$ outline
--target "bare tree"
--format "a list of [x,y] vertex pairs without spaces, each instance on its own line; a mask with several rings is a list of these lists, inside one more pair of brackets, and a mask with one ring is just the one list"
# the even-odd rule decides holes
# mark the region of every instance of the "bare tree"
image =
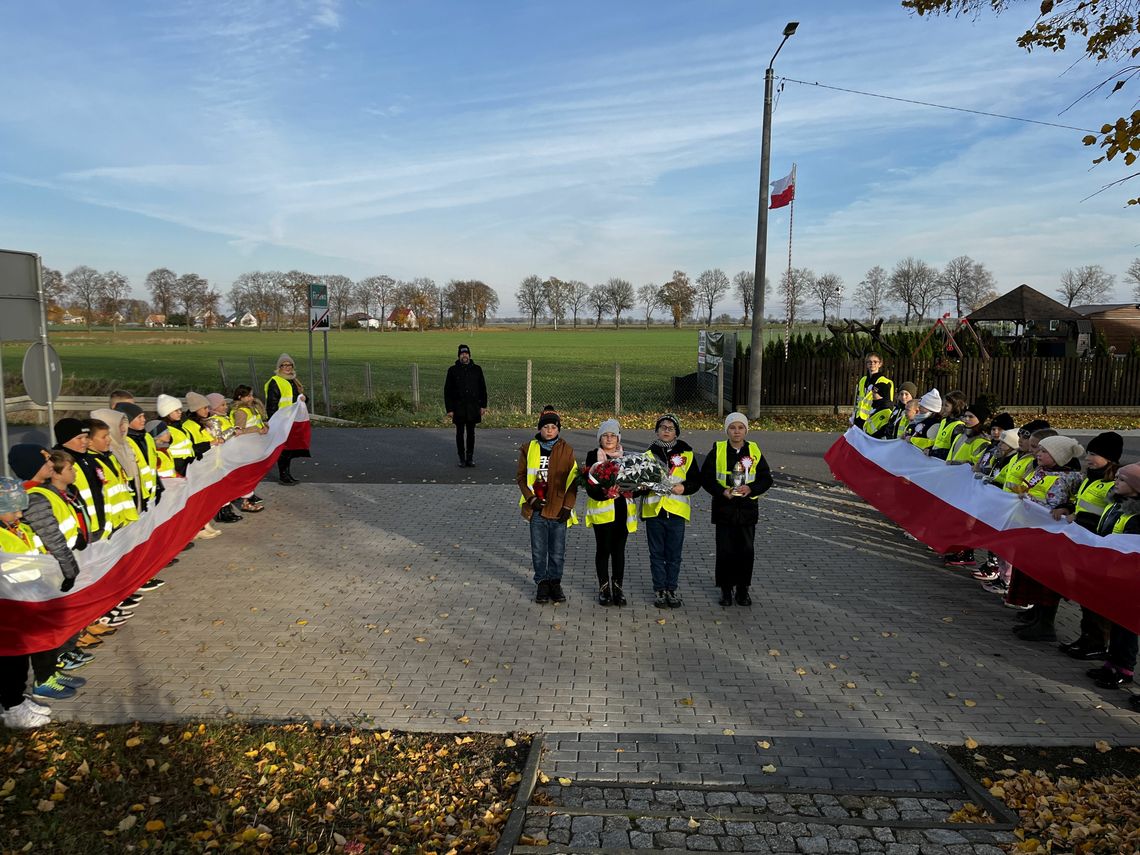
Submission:
[[807,267],[786,269],[781,278],[779,288],[785,304],[785,317],[789,328],[794,325],[801,310],[812,294],[816,278],[814,272]]
[[889,282],[885,270],[880,266],[876,265],[868,271],[857,287],[854,295],[857,306],[865,310],[871,323],[875,322],[886,301],[889,294]]
[[328,290],[329,303],[330,311],[338,328],[343,327],[347,315],[351,307],[356,290],[353,281],[346,276],[335,274],[321,277]]
[[1140,302],[1140,258],[1136,258],[1131,262],[1124,275],[1124,279],[1133,286],[1133,299]]
[[199,308],[204,328],[217,327],[221,318],[220,306],[222,298],[220,292],[208,286],[200,296]]
[[619,278],[610,278],[605,285],[611,311],[614,313],[615,326],[620,326],[620,317],[623,311],[631,310],[636,305],[634,291],[632,284],[626,280]]
[[685,271],[675,270],[671,279],[662,286],[660,293],[662,306],[670,308],[673,317],[674,327],[679,328],[684,318],[693,312],[695,292]]
[[190,329],[196,312],[202,307],[204,297],[208,288],[208,281],[196,274],[190,273],[177,277],[174,288],[174,299],[181,305],[185,320],[186,330]]
[[1066,306],[1071,307],[1075,302],[1079,304],[1103,302],[1108,296],[1115,284],[1115,277],[1107,273],[1101,265],[1095,264],[1067,270],[1062,276],[1059,294],[1066,302]]
[[406,292],[407,296],[406,302],[408,306],[415,314],[418,329],[422,332],[426,327],[430,327],[432,322],[432,312],[435,302],[435,294],[436,286],[434,280],[428,277],[418,277],[410,283]]
[[535,328],[537,324],[537,318],[542,311],[546,302],[542,279],[536,275],[530,275],[521,282],[515,293],[515,298],[520,310],[529,315],[531,328]]
[[54,305],[61,308],[67,295],[67,286],[62,273],[58,270],[44,266],[41,270],[41,280],[43,293],[49,307]]
[[733,287],[741,302],[744,314],[743,325],[747,326],[753,309],[755,276],[753,271],[744,270],[737,273],[733,279]]
[[587,298],[587,305],[596,313],[595,328],[600,327],[603,315],[610,310],[610,305],[609,296],[606,288],[604,284],[600,284],[591,288]]
[[578,316],[582,309],[586,307],[590,292],[590,287],[584,282],[575,280],[570,283],[571,289],[568,298],[567,304],[569,309],[573,315],[573,326],[576,328],[578,321]]
[[97,271],[90,267],[83,265],[75,268],[66,275],[65,279],[67,290],[78,303],[84,307],[86,322],[86,328],[90,331],[92,317],[101,298],[102,289],[101,276]]
[[368,284],[373,297],[377,301],[378,317],[381,323],[380,329],[382,333],[386,329],[388,317],[388,309],[393,306],[395,300],[396,282],[394,278],[384,274],[366,278],[363,282]]
[[371,308],[375,297],[373,285],[370,278],[365,278],[356,283],[354,291],[354,297],[356,305],[359,306],[362,312],[369,317],[371,317]]
[[713,313],[715,305],[729,290],[730,283],[724,272],[719,267],[702,272],[697,278],[695,288],[696,299],[706,308],[706,324],[711,326]]
[[298,326],[303,314],[306,319],[306,329],[308,325],[307,315],[309,296],[309,287],[315,280],[314,275],[293,269],[282,275],[281,281],[282,291],[289,314],[289,324],[292,329]]
[[500,304],[497,292],[485,283],[475,279],[471,284],[472,295],[471,299],[477,325],[486,326],[488,317],[496,314]]
[[823,325],[827,323],[829,309],[834,306],[837,311],[843,295],[843,279],[836,273],[825,273],[816,278],[812,284],[811,291],[811,296],[815,305],[821,309]]
[[648,283],[637,290],[637,296],[639,303],[645,310],[645,324],[647,330],[650,325],[652,312],[661,305],[660,300],[660,289],[652,283]]
[[172,313],[172,308],[175,304],[174,289],[177,277],[173,271],[167,268],[158,268],[150,272],[146,278],[146,287],[151,296],[152,308],[154,313],[166,316]]
[[980,297],[994,291],[995,281],[991,272],[980,262],[976,262],[968,256],[959,256],[949,261],[940,276],[940,289],[942,296],[954,298],[956,317],[963,317],[963,307],[971,310],[979,304]]
[[112,330],[116,332],[122,307],[130,292],[130,286],[127,277],[117,271],[112,270],[101,274],[100,293],[100,298],[104,314],[111,320]]
[[546,304],[552,315],[554,323],[554,329],[557,330],[559,321],[565,317],[566,311],[572,288],[571,283],[561,280],[556,277],[551,277],[543,283],[545,292]]
[[925,262],[908,256],[897,263],[890,276],[889,283],[889,294],[904,306],[904,323],[909,325],[912,314],[920,321],[925,315],[929,307],[938,299],[941,291],[937,271]]

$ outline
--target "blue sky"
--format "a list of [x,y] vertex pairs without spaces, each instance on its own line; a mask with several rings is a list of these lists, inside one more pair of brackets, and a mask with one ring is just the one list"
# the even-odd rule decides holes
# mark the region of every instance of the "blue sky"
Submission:
[[[1026,53],[1015,46],[1034,3],[995,19],[916,18],[890,0],[847,2],[425,2],[238,0],[231,2],[46,2],[8,6],[0,71],[7,84],[0,120],[0,231],[4,248],[33,251],[64,272],[79,264],[125,272],[141,297],[146,273],[159,265],[204,276],[223,293],[242,270],[296,268],[319,274],[482,279],[497,289],[509,315],[517,282],[530,273],[596,283],[617,275],[639,284],[667,281],[674,269],[751,269],[754,250],[763,72],[787,19],[802,22],[776,64],[776,75],[1096,129],[1132,103],[1095,97],[1057,115],[1098,78],[1098,69],[1069,54]],[[868,268],[914,255],[938,266],[963,253],[988,264],[1002,292],[1025,282],[1052,294],[1064,269],[1097,262],[1119,277],[1139,251],[1137,210],[1123,207],[1129,186],[1079,201],[1122,173],[1115,165],[1093,169],[1080,133],[906,105],[789,83],[779,95],[773,130],[772,179],[798,164],[795,265],[842,275],[849,294]],[[769,271],[786,263],[787,209],[772,214]]]

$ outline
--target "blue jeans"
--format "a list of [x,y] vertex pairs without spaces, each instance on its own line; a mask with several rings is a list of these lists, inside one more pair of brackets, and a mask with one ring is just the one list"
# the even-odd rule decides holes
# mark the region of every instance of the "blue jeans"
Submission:
[[663,513],[645,520],[652,581],[654,591],[676,591],[678,584],[686,524],[685,518],[673,515],[665,516]]
[[561,581],[563,574],[567,525],[559,520],[546,518],[535,512],[530,521],[530,533],[534,579],[536,583],[546,581]]

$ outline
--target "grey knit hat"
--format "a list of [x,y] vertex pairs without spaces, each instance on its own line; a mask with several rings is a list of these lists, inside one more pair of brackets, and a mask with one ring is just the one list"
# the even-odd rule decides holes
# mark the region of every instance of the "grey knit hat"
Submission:
[[7,513],[26,510],[29,503],[28,496],[21,481],[15,478],[7,477],[0,477],[0,513]]

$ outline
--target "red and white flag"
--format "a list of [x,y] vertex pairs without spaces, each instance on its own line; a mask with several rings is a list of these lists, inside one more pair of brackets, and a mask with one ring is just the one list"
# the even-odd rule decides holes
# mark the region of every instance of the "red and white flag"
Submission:
[[775,209],[787,206],[793,201],[795,195],[796,167],[794,163],[791,172],[783,178],[771,183],[770,209]]

